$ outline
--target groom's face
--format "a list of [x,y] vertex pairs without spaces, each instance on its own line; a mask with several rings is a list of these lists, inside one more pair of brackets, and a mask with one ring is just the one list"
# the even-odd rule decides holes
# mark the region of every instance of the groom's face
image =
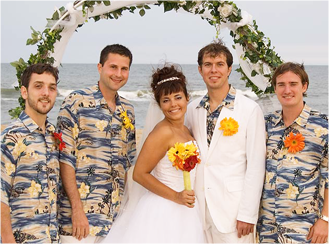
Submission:
[[229,67],[228,66],[226,60],[226,56],[222,54],[220,54],[216,57],[212,57],[210,54],[206,54],[203,58],[203,62],[201,66],[198,67],[199,71],[199,72],[203,78],[208,90],[220,89],[228,84],[228,78],[231,72],[233,66]]

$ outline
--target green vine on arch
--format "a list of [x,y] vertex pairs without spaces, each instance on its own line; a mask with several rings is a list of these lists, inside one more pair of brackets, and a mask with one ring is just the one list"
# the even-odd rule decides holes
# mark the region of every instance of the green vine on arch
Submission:
[[[236,44],[240,44],[244,50],[244,54],[240,57],[254,65],[251,74],[251,78],[259,74],[270,79],[275,69],[283,62],[271,46],[270,38],[266,38],[263,32],[259,31],[255,19],[253,23],[239,27],[234,31],[229,31],[234,41],[233,49]],[[220,24],[229,22],[234,23],[240,22],[242,18],[241,11],[234,2],[228,1],[158,1],[153,5],[164,6],[164,12],[182,9],[190,13],[200,15],[202,19],[205,19],[208,23],[216,28],[218,38]],[[36,54],[31,54],[26,63],[22,58],[10,64],[16,68],[16,74],[18,81],[18,86],[14,89],[19,90],[21,86],[21,75],[25,68],[29,65],[37,63],[47,63],[54,64],[54,59],[50,54],[54,52],[54,44],[62,38],[61,34],[63,27],[52,30],[48,27],[42,32],[36,31],[31,26],[32,32],[31,37],[27,40],[26,45],[33,45],[37,44],[37,50]],[[96,22],[102,19],[119,19],[124,11],[128,11],[132,13],[138,12],[140,16],[144,16],[146,12],[150,7],[146,4],[139,4],[141,5],[128,6],[106,13],[97,16],[91,17]],[[258,96],[265,94],[273,93],[274,89],[269,82],[265,91],[260,90],[248,77],[244,72],[241,67],[235,70],[241,74],[241,79],[245,81],[246,87],[250,87]],[[93,12],[96,5],[103,4],[106,6],[111,6],[111,1],[76,1],[75,3],[82,3],[82,10],[85,16]],[[19,97],[19,106],[13,109],[9,110],[9,114],[14,118],[18,117],[21,112],[25,107],[25,102],[23,98]],[[51,18],[47,19],[49,21],[57,21],[68,11],[62,7],[54,12]],[[211,13],[212,18],[208,18],[202,16],[206,11]],[[264,73],[265,66],[270,69],[270,73]]]

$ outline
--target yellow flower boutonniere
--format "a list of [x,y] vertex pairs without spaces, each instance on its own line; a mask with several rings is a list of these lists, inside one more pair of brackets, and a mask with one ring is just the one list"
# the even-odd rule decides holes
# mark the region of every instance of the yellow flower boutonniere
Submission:
[[130,118],[128,116],[126,111],[122,111],[120,115],[120,118],[122,118],[122,121],[124,128],[132,130],[134,129],[134,125],[131,122]]
[[228,120],[226,117],[220,122],[220,125],[219,130],[223,130],[223,135],[226,136],[231,136],[237,133],[238,131],[239,125],[237,121],[230,117]]

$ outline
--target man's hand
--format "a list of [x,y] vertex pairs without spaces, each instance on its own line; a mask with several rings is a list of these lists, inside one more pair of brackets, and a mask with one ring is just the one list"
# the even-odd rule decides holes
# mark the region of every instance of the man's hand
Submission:
[[307,237],[308,241],[309,240],[311,239],[311,243],[326,243],[328,238],[328,222],[325,221],[321,219],[318,219],[315,223],[310,229],[310,231]]
[[84,209],[78,208],[80,209],[72,209],[72,236],[76,238],[80,241],[82,238],[86,238],[89,234],[89,223],[87,218],[83,210]]
[[252,224],[244,222],[237,220],[237,226],[236,226],[238,234],[238,238],[241,238],[242,236],[249,235],[251,233],[253,233],[254,229],[254,224]]

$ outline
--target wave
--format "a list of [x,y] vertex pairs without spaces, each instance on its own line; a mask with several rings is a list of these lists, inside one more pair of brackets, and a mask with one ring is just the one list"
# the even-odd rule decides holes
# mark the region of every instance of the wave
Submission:
[[[147,101],[151,99],[153,95],[151,91],[149,90],[139,90],[135,91],[118,91],[119,95],[129,100],[134,101]],[[17,100],[18,97],[20,93],[14,89],[8,88],[1,88],[1,91],[2,99],[10,101],[11,100]],[[75,90],[65,89],[58,89],[58,95],[57,99],[62,100],[67,96]],[[190,91],[189,93],[192,99],[197,97],[204,96],[207,92],[207,90],[197,90],[193,91]],[[258,96],[255,93],[250,90],[240,90],[244,95],[254,100],[258,100]]]

